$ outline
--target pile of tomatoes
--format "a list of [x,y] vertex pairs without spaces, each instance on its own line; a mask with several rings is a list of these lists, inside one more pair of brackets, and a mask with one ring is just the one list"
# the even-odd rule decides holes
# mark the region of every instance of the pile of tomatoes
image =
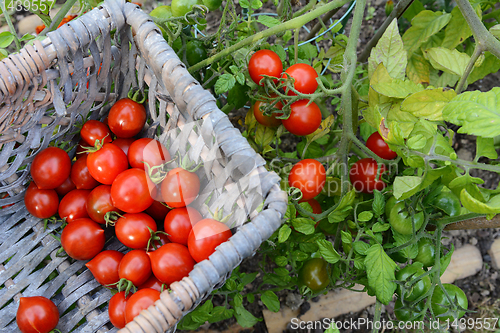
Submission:
[[[65,222],[60,237],[62,247],[69,257],[78,260],[91,260],[85,264],[100,284],[118,291],[111,299],[109,305],[109,316],[113,325],[121,329],[144,309],[159,299],[161,290],[188,275],[195,263],[207,259],[214,252],[216,247],[230,238],[233,233],[226,225],[211,218],[204,219],[195,208],[188,206],[199,195],[200,181],[195,173],[180,167],[169,167],[174,163],[166,147],[157,140],[149,138],[135,138],[144,127],[147,116],[143,106],[129,99],[121,99],[113,105],[105,122],[90,119],[83,124],[80,133],[81,137],[73,164],[67,152],[59,147],[51,146],[38,153],[33,160],[31,168],[32,181],[25,193],[25,205],[29,212],[37,218],[50,218],[56,215]],[[115,235],[118,240],[131,250],[125,253],[113,250],[103,250],[107,234]]]
[[[318,75],[314,68],[308,64],[298,63],[291,66],[283,73],[283,64],[277,54],[271,50],[263,49],[254,53],[250,59],[248,66],[249,74],[251,78],[257,85],[264,85],[263,75],[274,77],[273,82],[278,83],[278,78],[287,79],[293,79],[293,90],[287,87],[285,91],[288,96],[296,96],[295,90],[302,94],[313,94],[316,90],[318,86],[316,79]],[[322,120],[322,115],[320,109],[317,104],[307,99],[302,99],[294,102],[290,106],[290,116],[286,119],[279,119],[283,114],[278,111],[268,115],[263,114],[262,106],[266,103],[262,101],[257,101],[253,106],[254,115],[257,121],[264,126],[271,127],[276,127],[282,124],[291,133],[300,136],[309,135],[318,129]],[[280,111],[283,107],[282,102],[277,102],[274,107]],[[275,98],[276,94],[269,97]]]

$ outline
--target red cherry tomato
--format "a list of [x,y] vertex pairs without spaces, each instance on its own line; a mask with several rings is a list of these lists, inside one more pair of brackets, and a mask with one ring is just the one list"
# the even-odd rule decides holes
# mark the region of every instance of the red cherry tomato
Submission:
[[156,300],[160,299],[160,292],[154,289],[149,288],[145,288],[137,291],[138,292],[134,293],[126,303],[125,312],[125,319],[126,323],[130,322],[143,310],[148,308],[149,306],[153,305]]
[[132,168],[125,171],[118,175],[112,185],[111,190],[111,195],[112,201],[116,208],[128,213],[138,213],[143,211],[149,207],[154,201],[150,193],[149,183],[145,171],[137,168]]
[[166,216],[170,210],[165,204],[159,201],[154,200],[154,201],[151,205],[151,206],[146,209],[145,212],[146,213],[152,217],[155,221],[159,222],[163,222]]
[[231,230],[224,224],[213,219],[204,219],[194,225],[188,237],[188,246],[189,252],[195,261],[199,262],[208,258],[214,252],[216,247],[229,239],[232,235]]
[[124,254],[118,251],[112,250],[107,250],[101,252],[95,256],[92,260],[86,263],[86,267],[90,270],[94,277],[100,284],[105,286],[117,283],[120,279],[119,277],[118,270],[120,262],[124,255]]
[[88,169],[93,178],[99,182],[106,185],[111,185],[116,177],[122,172],[128,169],[128,159],[122,149],[112,143],[107,143],[95,152],[89,153],[87,160]]
[[106,223],[105,217],[108,212],[114,212],[121,213],[121,211],[114,206],[111,199],[111,186],[107,185],[100,185],[91,191],[87,198],[87,202],[86,206],[89,217],[96,222],[102,224]]
[[188,276],[189,272],[193,269],[195,262],[191,256],[187,247],[183,245],[175,243],[169,243],[164,245],[157,250],[148,253],[151,259],[152,270],[154,275],[163,283],[169,285],[174,282],[182,280],[186,276]]
[[49,333],[56,327],[59,321],[59,312],[57,307],[50,299],[40,296],[35,296],[31,297],[21,297],[20,300],[16,316],[16,322],[19,329],[22,333]]
[[111,133],[107,125],[97,120],[88,120],[82,127],[80,134],[85,143],[92,147],[95,146],[97,139],[101,143],[108,143],[112,142]]
[[381,179],[382,174],[386,171],[386,167],[382,164],[380,167],[380,174],[378,179],[376,179],[377,171],[377,163],[374,159],[370,158],[365,158],[360,160],[353,164],[349,172],[350,180],[353,186],[357,191],[371,194],[376,189],[380,191],[384,189],[386,185]]
[[165,218],[164,223],[164,230],[168,235],[168,239],[173,242],[185,245],[187,246],[188,242],[188,237],[192,229],[192,226],[203,219],[200,213],[195,209],[191,207],[183,207],[181,208],[177,208],[170,211]]
[[[256,119],[261,125],[268,127],[275,127],[279,126],[282,122],[281,119],[276,118],[277,114],[274,113],[270,116],[268,116],[264,115],[261,109],[260,110],[261,106],[266,105],[266,103],[262,101],[256,101],[253,106],[253,112]],[[281,110],[283,106],[281,102],[279,102],[274,105],[277,109]]]
[[75,220],[64,228],[61,235],[61,243],[63,248],[70,257],[77,260],[89,260],[96,256],[103,249],[105,242],[104,230],[95,222],[88,218],[81,218]]
[[150,276],[152,272],[151,267],[151,262],[150,258],[145,250],[132,250],[125,254],[120,263],[119,268],[119,275],[120,279],[125,279],[131,282],[135,286],[139,286],[146,282]]
[[113,143],[114,144],[120,148],[121,148],[123,152],[127,155],[129,150],[130,145],[136,140],[133,138],[118,138],[114,140]]
[[163,284],[153,275],[151,275],[146,282],[141,285],[137,288],[139,290],[147,288],[150,288],[156,290],[160,292],[162,291],[162,286]]
[[[294,88],[299,92],[305,94],[311,94],[315,92],[318,86],[316,79],[318,75],[314,68],[307,64],[302,63],[298,63],[291,66],[283,73],[282,78],[287,78],[288,76],[284,73],[287,73],[291,78],[295,79]],[[291,90],[287,90],[287,95],[291,96],[297,95]]]
[[125,317],[125,309],[127,301],[131,298],[131,294],[128,294],[125,298],[125,291],[121,291],[112,296],[109,302],[108,311],[110,322],[117,328],[121,329],[126,326]]
[[288,119],[281,119],[284,126],[289,132],[298,136],[303,136],[308,135],[312,133],[318,129],[321,124],[322,118],[321,112],[318,106],[313,102],[308,106],[309,100],[299,100],[290,105],[291,109],[290,115]]
[[75,184],[72,182],[71,177],[68,177],[61,185],[56,188],[55,189],[55,190],[60,197],[63,197],[68,193],[76,188]]
[[125,97],[124,99],[118,100],[111,108],[108,115],[108,124],[111,131],[119,138],[130,138],[136,135],[141,131],[145,124],[147,116],[144,106]]
[[153,218],[144,213],[127,213],[117,220],[115,224],[115,232],[118,240],[127,247],[135,249],[146,249],[148,245],[148,242],[151,237],[151,231],[156,232],[157,230],[157,225]]
[[293,166],[290,172],[288,180],[290,186],[298,188],[302,193],[302,200],[308,200],[313,198],[319,194],[323,188],[326,181],[326,170],[320,162],[312,159],[304,159]]
[[[264,49],[258,51],[253,54],[249,61],[248,68],[250,76],[255,83],[259,84],[263,77],[260,75],[265,75],[272,76],[278,78],[282,74],[283,70],[283,65],[281,60],[279,56],[273,51]],[[277,80],[273,80],[276,84]]]
[[59,216],[63,219],[68,223],[72,223],[75,219],[84,218],[88,218],[89,216],[87,212],[87,199],[91,191],[89,190],[80,190],[76,189],[76,190],[71,191],[63,197],[59,205]]
[[59,202],[59,198],[55,190],[49,189],[38,189],[35,183],[31,182],[28,187],[25,193],[24,202],[27,209],[30,214],[38,218],[48,218],[54,215],[58,210]]
[[76,160],[71,169],[71,173],[70,176],[71,180],[77,189],[86,189],[90,190],[94,188],[99,185],[99,182],[92,177],[87,166],[87,156],[84,156]]
[[[313,198],[314,199],[304,200],[303,198],[299,200],[299,203],[306,202],[311,206],[313,215],[314,214],[318,214],[322,213],[322,209],[321,206],[317,200]],[[317,227],[319,223],[319,220],[315,225],[315,227]],[[299,214],[299,212],[297,210],[296,216],[300,215]],[[314,218],[311,219],[314,220]]]
[[380,132],[374,132],[374,133],[370,135],[366,142],[366,146],[378,156],[384,159],[389,160],[394,159],[397,157],[397,153],[391,150],[388,145],[379,133]]
[[63,150],[57,147],[48,147],[37,154],[33,160],[31,167],[31,176],[39,189],[54,189],[62,184],[67,179],[70,174],[71,166],[71,161],[69,155]]
[[161,193],[165,203],[169,206],[175,208],[184,207],[190,204],[198,195],[200,187],[200,182],[198,176],[194,173],[181,168],[176,168],[170,171],[169,171],[166,177],[161,184]]
[[142,169],[147,171],[146,164],[150,167],[158,166],[167,162],[170,160],[170,155],[167,149],[157,140],[152,139],[148,138],[142,138],[133,142],[130,146],[128,154],[128,159],[129,163],[132,168],[137,168]]

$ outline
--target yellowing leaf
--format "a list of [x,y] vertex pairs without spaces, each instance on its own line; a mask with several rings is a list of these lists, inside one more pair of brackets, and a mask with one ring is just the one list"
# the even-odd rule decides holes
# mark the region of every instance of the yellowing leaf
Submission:
[[404,138],[407,138],[413,130],[415,123],[419,120],[415,116],[407,112],[401,111],[400,104],[394,104],[389,111],[387,115],[387,122],[389,123],[393,121],[397,122],[402,132]]
[[452,17],[449,23],[446,27],[445,32],[445,37],[441,46],[449,49],[453,49],[457,46],[462,43],[473,34],[470,28],[458,7],[455,7],[451,13]]
[[396,79],[391,82],[384,83],[380,83],[370,86],[378,93],[388,97],[397,98],[404,98],[411,94],[415,93],[424,89],[422,85],[413,83],[415,82],[406,80],[406,81]]
[[460,200],[463,206],[469,210],[469,211],[481,214],[487,214],[490,219],[493,215],[500,213],[500,194],[493,197],[486,203],[480,201],[476,199],[468,193],[468,192],[464,187],[460,194]]
[[415,93],[406,98],[401,105],[401,109],[412,114],[417,117],[427,119],[433,121],[443,121],[442,111],[448,102],[452,100],[456,95],[455,90],[449,89],[438,88],[436,89],[429,89]]
[[404,46],[408,53],[410,55],[417,50],[421,45],[429,40],[429,38],[438,32],[449,23],[452,14],[445,14],[428,10],[423,10],[411,20],[412,26],[406,31],[402,38],[404,43]]
[[461,76],[463,75],[468,64],[470,60],[470,56],[455,49],[451,50],[441,47],[436,47],[425,51],[432,66],[436,69],[441,70],[450,74]]
[[403,42],[399,33],[396,17],[386,30],[378,42],[376,47],[372,49],[371,54],[368,60],[368,68],[369,78],[374,73],[380,63],[383,63],[389,74],[392,78],[399,79],[404,79],[407,60],[407,55],[404,49]]
[[483,61],[479,67],[475,67],[468,77],[467,83],[470,84],[484,78],[487,74],[495,73],[500,70],[500,60],[495,56],[489,52],[485,52],[485,57]]
[[335,116],[331,115],[322,121],[319,127],[316,131],[311,134],[306,136],[307,142],[311,142],[319,139],[328,134],[332,125],[334,121],[334,117]]
[[429,64],[426,59],[422,56],[414,53],[410,58],[406,69],[406,74],[410,80],[417,84],[430,84],[430,75]]

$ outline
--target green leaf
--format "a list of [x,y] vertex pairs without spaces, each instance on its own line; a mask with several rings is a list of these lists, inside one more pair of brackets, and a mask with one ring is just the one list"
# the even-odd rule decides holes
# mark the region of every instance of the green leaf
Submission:
[[498,39],[500,39],[500,24],[498,24],[494,26],[489,29],[490,33],[496,37]]
[[19,40],[23,42],[26,41],[32,40],[36,38],[36,37],[31,34],[27,33],[28,34],[23,35]]
[[210,316],[210,312],[213,308],[213,304],[211,300],[207,300],[207,301],[196,309],[196,311],[193,311],[192,320],[195,322],[202,323],[206,322],[209,318]]
[[406,74],[410,80],[417,84],[430,84],[430,70],[428,61],[422,56],[414,53],[410,58],[406,69]]
[[416,150],[420,150],[426,146],[427,142],[427,138],[421,134],[416,134],[418,135],[413,136],[407,140],[407,146],[411,149]]
[[373,244],[367,251],[367,255],[365,259],[365,263],[369,285],[374,289],[377,299],[383,304],[387,305],[391,301],[397,285],[393,282],[395,279],[395,270],[397,266],[394,262],[385,252],[381,245],[377,244]]
[[370,78],[379,64],[383,63],[388,72],[392,78],[404,80],[407,61],[407,54],[404,49],[403,42],[400,36],[396,17],[387,28],[375,47],[371,50],[371,54],[368,60],[368,71]]
[[[405,258],[409,258],[411,259],[415,258],[418,254],[418,244],[413,244],[409,246],[407,246],[399,251]],[[400,246],[409,242],[413,236],[414,235],[402,235],[394,231],[393,232],[393,236],[395,240],[395,247]]]
[[324,333],[340,333],[339,329],[338,328],[335,323],[336,322],[332,320],[330,323],[330,324],[326,330],[325,329]]
[[374,212],[374,213],[377,217],[382,215],[384,213],[385,207],[385,199],[381,192],[375,189],[373,193],[374,195],[374,200],[372,204],[372,208]]
[[335,210],[328,215],[328,219],[330,223],[338,223],[345,220],[351,213],[352,209],[352,207],[347,207],[340,210]]
[[354,257],[353,264],[354,262],[354,267],[359,270],[365,271],[366,269],[364,262],[365,258],[366,257],[361,255],[357,255]]
[[350,190],[345,196],[343,196],[339,204],[336,209],[337,210],[343,209],[349,207],[353,205],[355,199],[356,193],[354,189]]
[[269,290],[266,291],[261,294],[261,300],[264,305],[271,311],[274,312],[278,312],[280,309],[280,302],[278,297],[273,291]]
[[211,313],[211,316],[208,321],[211,323],[213,323],[225,320],[230,318],[234,316],[234,311],[235,310],[226,308],[226,306],[217,306],[216,308],[215,306]]
[[285,219],[294,219],[296,216],[296,209],[294,205],[292,204],[288,204],[286,213],[285,214]]
[[240,277],[240,280],[243,285],[246,285],[253,282],[257,276],[259,274],[256,272],[252,273],[240,273],[244,276]]
[[469,92],[465,92],[457,96],[450,102],[446,106],[443,111],[443,119],[457,125],[462,126],[457,133],[463,133],[490,138],[500,135],[500,87],[495,87],[487,92],[473,91]]
[[414,17],[422,11],[426,10],[421,1],[417,0],[414,0],[410,6],[404,12],[402,16],[410,22],[411,22]]
[[358,221],[362,222],[366,222],[370,221],[373,216],[373,213],[370,211],[362,211],[358,216]]
[[246,85],[244,85],[245,79],[243,73],[240,73],[239,74],[235,77],[238,78],[240,74],[243,76],[243,84],[240,84],[240,80],[229,90],[227,100],[229,104],[232,104],[235,109],[239,109],[241,108],[248,102],[249,98],[247,94],[248,89],[250,88]]
[[288,225],[284,224],[280,229],[278,235],[278,242],[281,243],[287,241],[291,233],[291,229]]
[[470,60],[470,56],[455,49],[451,50],[441,47],[437,47],[426,50],[425,52],[431,64],[434,68],[445,72],[451,74],[461,76],[463,75],[468,64]]
[[349,232],[342,230],[341,233],[341,237],[342,243],[347,244],[352,244],[352,236]]
[[451,261],[451,258],[454,251],[454,246],[452,242],[450,251],[447,252],[447,254],[440,258],[440,276],[443,275],[448,266]]
[[259,15],[257,21],[267,27],[270,28],[277,25],[281,24],[281,22],[277,19],[271,16],[263,15]]
[[379,222],[376,222],[372,227],[373,234],[374,233],[378,233],[383,232],[389,229],[390,228],[390,224],[386,223],[383,224]]
[[397,176],[394,181],[393,188],[394,197],[399,200],[405,199],[411,196],[417,192],[422,181],[422,177],[412,176]]
[[259,319],[254,316],[247,310],[241,305],[236,307],[234,307],[235,312],[234,315],[239,325],[245,328],[253,327],[256,323],[262,320],[263,319]]
[[340,259],[341,258],[337,251],[333,248],[333,244],[329,241],[324,239],[321,239],[316,242],[319,248],[319,251],[323,258],[323,259],[329,263],[333,264],[337,263]]
[[485,203],[478,200],[469,194],[469,192],[464,187],[460,194],[460,200],[463,206],[470,211],[475,213],[484,214],[488,214],[487,218],[490,219],[496,214],[500,213],[500,195],[492,196],[489,201]]
[[282,267],[287,265],[288,263],[288,259],[284,256],[278,256],[275,258],[275,262],[278,266]]
[[401,104],[401,110],[409,112],[415,116],[433,121],[442,121],[443,119],[442,112],[447,103],[453,99],[456,95],[455,90],[449,89],[438,88],[436,89],[427,89],[408,96]]
[[470,74],[467,79],[467,83],[470,84],[484,78],[485,76],[489,74],[498,72],[500,69],[500,60],[495,56],[489,52],[484,53],[485,58],[479,67],[475,67]]
[[446,27],[445,32],[445,37],[441,46],[449,49],[453,49],[464,42],[468,37],[472,36],[472,32],[464,17],[459,9],[459,7],[455,7],[451,12],[452,17],[449,23]]
[[310,234],[314,233],[315,229],[314,227],[315,223],[316,222],[309,218],[297,218],[292,220],[292,224],[295,230],[306,235],[310,235]]
[[430,37],[437,33],[451,21],[451,14],[444,14],[441,12],[435,12],[428,10],[423,10],[411,20],[412,25],[405,33],[402,37],[405,48],[409,55],[418,50],[421,45],[429,40]]
[[218,79],[215,85],[215,93],[217,94],[221,94],[226,92],[230,90],[235,85],[236,81],[234,76],[230,74],[226,73],[226,74],[221,75]]
[[476,140],[476,160],[480,158],[482,156],[486,157],[490,159],[496,159],[498,158],[498,154],[495,149],[494,144],[494,140],[493,138],[489,138],[477,137]]
[[409,136],[418,120],[419,119],[410,113],[401,110],[401,104],[393,104],[387,114],[386,120],[389,124],[389,128],[391,123],[395,121],[401,130],[403,138],[407,138]]
[[262,7],[263,3],[259,0],[250,0],[250,6],[254,9],[258,9]]
[[14,40],[14,35],[9,31],[3,31],[5,32],[0,33],[0,48],[7,48]]
[[306,136],[306,138],[307,142],[311,142],[319,140],[324,137],[330,132],[330,128],[333,124],[336,118],[332,115],[330,115],[322,121],[318,129],[312,133]]
[[[282,45],[276,44],[275,45],[271,45],[270,49],[276,53],[277,53],[280,58],[282,62],[286,60],[286,52],[283,47]],[[261,17],[263,16],[258,16]]]
[[263,147],[271,143],[275,137],[276,129],[258,124],[257,123],[257,127],[255,137],[255,142],[262,147]]
[[362,241],[357,241],[353,243],[353,248],[356,253],[362,255],[366,255],[367,252],[370,247],[370,245]]
[[388,97],[397,98],[405,98],[409,95],[424,90],[424,87],[420,84],[415,84],[414,82],[406,80],[406,81],[395,79],[391,81],[393,82],[379,83],[370,86],[378,93]]

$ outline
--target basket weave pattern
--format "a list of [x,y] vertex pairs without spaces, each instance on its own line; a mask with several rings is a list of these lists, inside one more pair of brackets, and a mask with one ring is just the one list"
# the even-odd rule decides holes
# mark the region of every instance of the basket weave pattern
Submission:
[[[167,146],[172,156],[184,156],[202,167],[197,171],[203,189],[194,205],[205,217],[216,210],[222,210],[225,216],[230,215],[229,225],[237,230],[229,241],[221,245],[209,260],[198,263],[188,277],[170,286],[170,291],[163,292],[159,301],[139,315],[120,332],[164,332],[175,328],[176,323],[224,281],[241,260],[251,255],[280,225],[286,209],[287,196],[279,187],[280,177],[264,169],[265,161],[253,151],[246,141],[217,107],[213,96],[198,84],[162,37],[153,21],[135,5],[123,1],[109,0],[103,5],[49,34],[45,40],[35,42],[0,63],[0,193],[8,193],[8,197],[0,200],[0,206],[13,205],[0,210],[0,332],[17,332],[15,317],[20,297],[40,295],[53,299],[62,315],[58,327],[63,332],[101,332],[116,331],[109,323],[106,303],[111,296],[110,291],[100,286],[82,262],[55,256],[60,243],[49,234],[61,224],[51,224],[44,230],[43,221],[32,217],[23,206],[24,191],[29,181],[29,167],[36,153],[46,148],[52,140],[77,142],[75,122],[90,111],[90,119],[103,119],[115,100],[125,97],[131,86],[148,92],[148,115],[151,121],[140,135],[151,137],[159,133],[159,140]],[[105,247],[119,250],[124,247],[116,240]]]

